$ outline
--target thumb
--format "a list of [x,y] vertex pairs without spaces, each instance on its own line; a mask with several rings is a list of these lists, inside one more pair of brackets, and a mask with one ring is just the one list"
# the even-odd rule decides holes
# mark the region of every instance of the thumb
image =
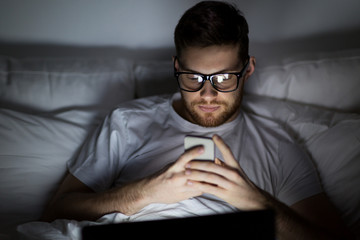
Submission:
[[197,146],[185,151],[178,159],[174,165],[174,168],[178,169],[176,170],[181,170],[185,168],[186,164],[190,161],[194,159],[200,155],[204,152],[204,147],[202,146]]
[[215,144],[223,155],[224,161],[226,164],[227,165],[233,168],[240,169],[240,165],[239,164],[233,155],[233,154],[230,148],[223,140],[220,136],[216,135],[214,135],[213,138],[212,138]]

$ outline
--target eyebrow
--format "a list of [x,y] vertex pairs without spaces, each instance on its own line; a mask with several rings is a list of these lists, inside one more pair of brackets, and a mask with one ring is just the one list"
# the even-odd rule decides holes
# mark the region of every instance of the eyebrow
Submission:
[[186,72],[188,72],[204,75],[213,75],[223,73],[230,72],[234,72],[238,70],[230,70],[233,69],[237,69],[240,64],[239,62],[234,66],[233,67],[224,69],[210,74],[205,74],[192,69],[187,67],[180,62],[179,59],[177,59],[180,67],[182,69]]

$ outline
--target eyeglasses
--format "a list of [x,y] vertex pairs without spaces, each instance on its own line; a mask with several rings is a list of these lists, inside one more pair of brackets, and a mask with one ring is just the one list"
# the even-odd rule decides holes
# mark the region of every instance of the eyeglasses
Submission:
[[206,75],[198,73],[184,72],[177,72],[175,66],[175,61],[178,60],[175,56],[174,67],[174,74],[177,80],[179,86],[181,90],[189,92],[195,92],[200,90],[203,86],[206,80],[209,80],[211,84],[217,91],[222,92],[231,92],[236,90],[239,85],[239,81],[242,77],[248,66],[250,57],[248,56],[245,64],[240,72],[228,73],[222,73],[210,75]]

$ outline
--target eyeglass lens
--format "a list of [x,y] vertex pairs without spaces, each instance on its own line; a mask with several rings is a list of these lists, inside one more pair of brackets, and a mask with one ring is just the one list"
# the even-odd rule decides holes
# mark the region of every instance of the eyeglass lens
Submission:
[[[221,91],[231,91],[236,89],[237,87],[237,74],[226,73],[224,74],[220,74],[212,75],[208,77],[214,88]],[[191,91],[195,91],[200,89],[204,83],[207,77],[206,76],[190,73],[182,73],[178,76],[180,83],[180,85],[182,89]]]

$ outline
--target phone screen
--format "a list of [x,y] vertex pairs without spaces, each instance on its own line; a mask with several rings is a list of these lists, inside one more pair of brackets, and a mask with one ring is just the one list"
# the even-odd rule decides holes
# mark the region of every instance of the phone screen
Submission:
[[185,150],[187,150],[193,147],[202,145],[203,147],[204,145],[204,153],[197,157],[196,160],[207,160],[214,161],[215,156],[215,147],[214,143],[211,138],[205,137],[195,136],[191,136],[189,135],[185,137],[184,142],[184,146]]

